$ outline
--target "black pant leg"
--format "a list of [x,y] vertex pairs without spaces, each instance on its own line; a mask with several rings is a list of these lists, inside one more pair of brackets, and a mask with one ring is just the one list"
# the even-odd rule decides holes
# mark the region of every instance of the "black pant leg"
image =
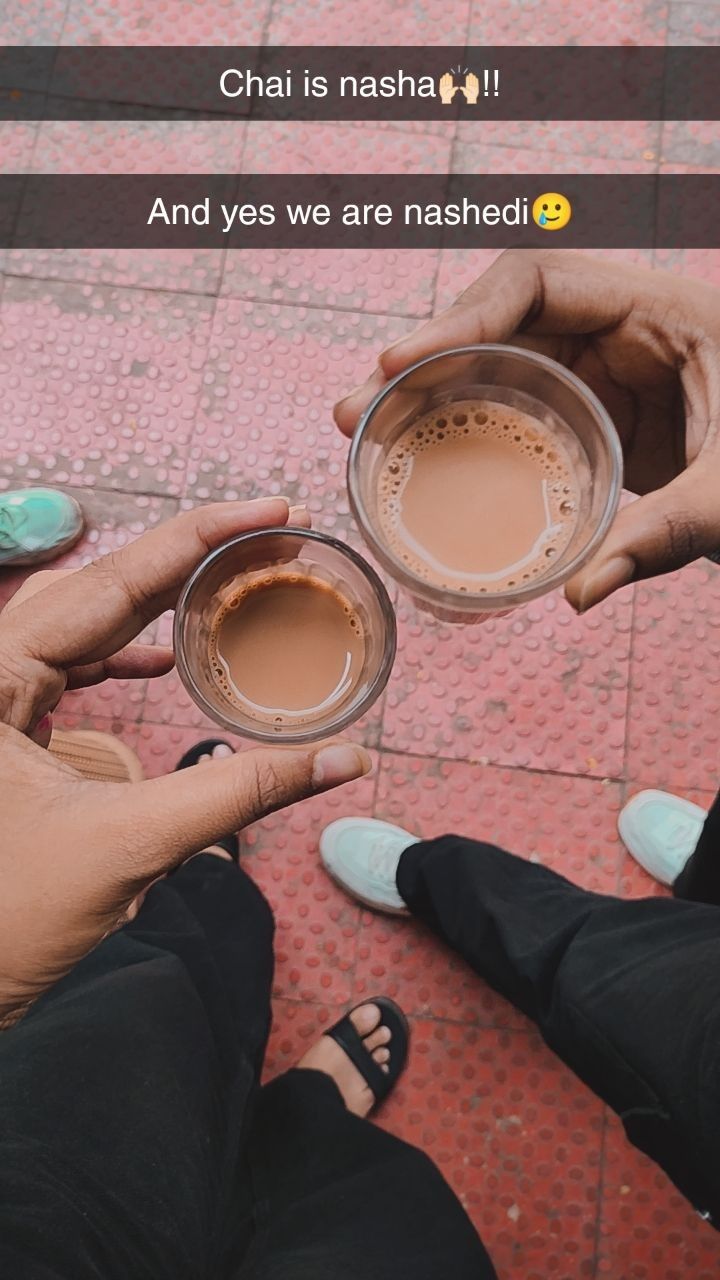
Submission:
[[196,859],[151,889],[135,921],[105,940],[0,1040],[0,1275],[31,1280],[218,1280],[229,1245],[225,1234],[229,1218],[235,1223],[234,1249],[244,1222],[249,1234],[250,1192],[242,1205],[235,1176],[269,1021],[273,926],[269,906],[249,878],[232,864],[208,855]]
[[584,891],[555,873],[486,844],[451,836],[411,846],[401,857],[397,880],[400,893],[413,911],[465,957],[477,973],[536,1022],[549,1046],[622,1118],[629,1139],[659,1163],[693,1204],[720,1224],[720,1103],[717,1082],[720,1071],[720,919],[717,908],[669,899],[623,900]]
[[720,793],[716,798],[705,820],[701,834],[694,852],[672,888],[676,897],[692,901],[720,905]]
[[249,1138],[248,1153],[256,1197],[259,1233],[236,1280],[446,1280],[494,1280],[495,1271],[466,1213],[432,1161],[422,1152],[347,1111],[335,1083],[322,1072],[294,1069],[261,1090]]

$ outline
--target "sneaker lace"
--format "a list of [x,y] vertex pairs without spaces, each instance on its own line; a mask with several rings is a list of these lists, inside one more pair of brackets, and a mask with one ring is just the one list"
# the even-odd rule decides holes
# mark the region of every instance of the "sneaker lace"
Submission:
[[399,853],[403,847],[399,837],[386,833],[376,837],[368,859],[368,866],[371,873],[378,878],[394,885]]
[[27,521],[26,515],[22,508],[5,505],[0,500],[0,549],[9,550],[22,545],[21,536]]
[[684,852],[692,849],[697,839],[697,826],[686,818],[676,816],[668,826],[666,833],[667,844],[673,851]]

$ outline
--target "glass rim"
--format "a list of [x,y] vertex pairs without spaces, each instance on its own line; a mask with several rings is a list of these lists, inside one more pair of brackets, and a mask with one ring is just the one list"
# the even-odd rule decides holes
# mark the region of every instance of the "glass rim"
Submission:
[[[187,579],[176,604],[173,623],[173,645],[178,673],[185,688],[195,703],[213,721],[238,736],[277,746],[302,745],[331,737],[349,727],[371,707],[387,685],[397,652],[397,628],[395,612],[388,592],[377,571],[352,547],[331,535],[297,526],[283,525],[253,530],[235,535],[207,554]],[[260,725],[242,726],[211,704],[197,684],[186,658],[183,636],[184,621],[194,594],[208,570],[226,554],[239,545],[243,546],[269,538],[276,539],[283,535],[328,546],[352,563],[369,584],[378,603],[385,626],[385,641],[382,660],[364,695],[354,697],[338,716],[319,730],[309,725],[299,726],[296,731],[283,728],[280,732]]]
[[[494,343],[478,343],[444,349],[418,360],[393,378],[373,398],[361,415],[351,442],[347,466],[347,487],[352,513],[368,545],[385,570],[411,594],[431,602],[438,602],[466,613],[477,613],[479,608],[490,612],[519,605],[549,593],[571,578],[592,556],[606,536],[618,509],[622,489],[623,457],[619,436],[610,415],[592,390],[568,368],[544,354],[510,344]],[[601,518],[587,542],[566,566],[557,568],[541,580],[502,592],[492,591],[473,593],[435,585],[416,575],[379,539],[366,516],[365,505],[360,491],[358,457],[364,437],[376,411],[397,386],[417,370],[439,359],[472,354],[509,355],[535,366],[556,377],[591,408],[607,445],[611,471],[607,497]]]

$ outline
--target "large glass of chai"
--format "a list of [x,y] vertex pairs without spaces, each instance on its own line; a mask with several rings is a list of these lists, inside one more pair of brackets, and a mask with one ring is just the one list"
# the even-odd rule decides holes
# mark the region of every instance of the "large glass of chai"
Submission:
[[420,361],[387,385],[363,415],[352,443],[347,470],[351,505],[366,542],[385,569],[409,592],[419,606],[446,621],[471,622],[504,612],[560,586],[590,558],[602,541],[616,512],[622,484],[622,452],[612,421],[597,397],[571,371],[542,355],[518,346],[481,345],[450,350]]

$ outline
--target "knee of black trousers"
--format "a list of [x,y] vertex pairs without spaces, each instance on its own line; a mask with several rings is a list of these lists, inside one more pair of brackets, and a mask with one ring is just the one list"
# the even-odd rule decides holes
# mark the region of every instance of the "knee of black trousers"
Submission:
[[167,877],[152,885],[135,920],[124,928],[130,932],[143,932],[146,922],[151,919],[154,925],[162,916],[166,901],[171,900],[171,890],[181,899],[186,909],[194,916],[193,905],[198,894],[203,907],[203,918],[216,898],[223,913],[233,914],[239,922],[246,916],[250,916],[257,931],[264,935],[261,940],[272,946],[275,930],[275,922],[271,906],[261,889],[242,867],[214,855],[201,853],[190,858]]

